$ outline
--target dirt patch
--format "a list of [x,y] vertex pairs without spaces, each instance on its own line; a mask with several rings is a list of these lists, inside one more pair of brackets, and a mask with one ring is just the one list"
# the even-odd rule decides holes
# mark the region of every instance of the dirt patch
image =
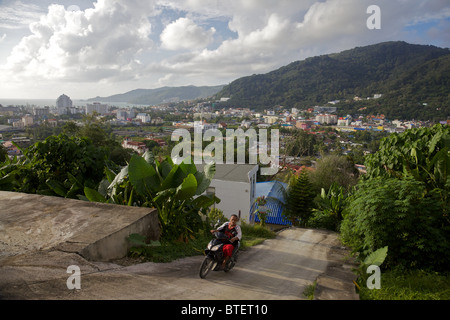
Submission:
[[131,257],[128,256],[118,259],[113,260],[110,262],[118,265],[127,267],[128,266],[139,264],[147,262],[144,257]]
[[329,262],[325,272],[317,278],[317,283],[314,295],[314,300],[359,300],[359,296],[356,292],[356,289],[353,281],[356,281],[357,275],[351,270],[358,266],[355,259],[350,256],[350,249],[342,245],[338,239],[336,239],[327,255]]

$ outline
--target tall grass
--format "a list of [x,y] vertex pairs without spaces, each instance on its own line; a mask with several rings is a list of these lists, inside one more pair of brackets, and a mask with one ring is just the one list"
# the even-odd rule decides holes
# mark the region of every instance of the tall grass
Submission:
[[406,270],[402,268],[396,268],[391,270],[382,271],[381,276],[381,288],[370,290],[363,284],[359,293],[362,300],[450,300],[450,279],[449,274],[442,274],[434,272],[429,272],[421,270]]
[[244,250],[249,247],[257,245],[261,243],[267,239],[271,239],[276,237],[276,233],[272,231],[268,228],[258,224],[254,225],[246,224],[248,223],[242,222],[241,227],[243,238],[241,244],[240,250]]

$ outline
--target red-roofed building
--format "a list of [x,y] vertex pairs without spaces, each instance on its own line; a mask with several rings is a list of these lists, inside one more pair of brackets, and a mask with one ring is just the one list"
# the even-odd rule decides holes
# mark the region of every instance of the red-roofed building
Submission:
[[148,149],[146,145],[142,142],[132,141],[131,139],[127,138],[126,137],[122,143],[122,147],[125,148],[132,149],[141,154],[142,154],[149,150]]

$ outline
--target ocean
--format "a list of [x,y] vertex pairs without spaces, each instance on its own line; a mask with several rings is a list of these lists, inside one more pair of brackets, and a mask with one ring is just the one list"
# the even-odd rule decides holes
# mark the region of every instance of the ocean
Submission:
[[[43,107],[47,106],[51,107],[56,105],[56,99],[0,99],[0,104],[5,107],[8,106],[32,106]],[[73,105],[76,106],[85,106],[87,102],[82,100],[73,100]]]
[[[10,106],[26,106],[33,107],[31,106],[42,107],[48,106],[51,107],[56,107],[56,99],[0,99],[0,105],[5,106],[3,107]],[[133,104],[122,102],[108,102],[96,101],[94,102],[98,102],[105,103],[111,107],[114,106],[121,108],[124,107],[148,107],[144,105]],[[72,100],[73,106],[75,107],[79,106],[84,107],[89,103],[93,103],[94,101],[80,100]]]

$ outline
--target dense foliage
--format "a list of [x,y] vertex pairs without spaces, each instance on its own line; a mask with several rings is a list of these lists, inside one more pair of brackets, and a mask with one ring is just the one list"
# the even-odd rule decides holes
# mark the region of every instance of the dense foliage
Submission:
[[[98,124],[88,124],[81,129],[69,122],[63,130],[69,135],[49,136],[45,141],[36,143],[25,149],[23,157],[5,160],[0,166],[0,190],[41,194],[123,205],[157,207],[159,215],[162,235],[165,239],[174,239],[187,241],[193,237],[203,225],[201,213],[206,214],[209,207],[220,200],[214,196],[202,194],[208,187],[215,173],[215,165],[205,166],[204,171],[198,171],[195,165],[187,160],[178,165],[173,163],[170,157],[157,159],[149,152],[142,156],[134,154],[125,166],[119,166],[110,159],[115,146]],[[81,131],[95,139],[95,143],[89,138],[79,136]]]
[[24,150],[24,156],[20,159],[6,160],[0,170],[0,189],[11,191],[49,195],[57,195],[75,198],[78,192],[82,192],[83,185],[94,187],[102,180],[105,163],[107,156],[106,150],[95,146],[89,138],[69,137],[63,134],[56,136],[51,136],[42,142],[38,142]]
[[344,241],[355,249],[363,257],[384,246],[389,246],[389,253],[386,261],[389,266],[400,265],[410,268],[429,268],[435,270],[447,270],[450,262],[450,252],[448,244],[450,239],[450,221],[449,217],[450,199],[450,157],[449,148],[450,130],[449,126],[435,125],[434,127],[409,130],[401,134],[394,134],[382,140],[379,151],[367,158],[367,175],[357,184],[355,193],[347,209],[347,214],[342,222],[341,233]]
[[316,206],[313,210],[312,214],[307,223],[307,227],[318,228],[324,228],[335,231],[339,231],[340,227],[351,193],[343,186],[337,183],[333,183],[327,191],[323,187],[321,190],[320,196],[316,197],[315,202]]
[[436,270],[442,270],[448,267],[450,260],[450,252],[448,244],[450,240],[450,234],[449,225],[442,213],[443,204],[438,192],[427,192],[425,184],[410,177],[404,179],[386,178],[374,178],[360,183],[354,195],[354,200],[350,203],[347,216],[342,223],[341,234],[345,242],[364,257],[377,249],[388,246],[389,252],[386,262],[387,266],[401,265],[411,268],[432,268]]
[[78,126],[75,122],[71,121],[66,122],[62,129],[62,133],[67,134],[65,135],[81,138],[89,138],[96,147],[105,149],[107,152],[109,160],[119,165],[123,166],[127,164],[131,156],[129,149],[124,149],[116,139],[115,135],[113,134],[110,126],[105,124],[103,119],[98,119],[95,114],[83,116],[83,126]]
[[406,174],[411,175],[417,180],[424,182],[429,190],[436,188],[445,189],[449,191],[448,187],[450,171],[450,160],[449,156],[450,146],[450,127],[438,124],[430,128],[417,128],[408,130],[400,134],[394,134],[381,140],[379,150],[375,153],[366,157],[367,173],[367,177],[371,178],[378,177],[395,177],[400,178]]
[[359,175],[359,171],[356,169],[352,159],[346,156],[336,155],[327,155],[318,160],[315,167],[315,170],[309,174],[309,178],[314,187],[316,192],[320,193],[322,188],[328,191],[332,186],[334,184],[341,186],[348,190],[358,182]]
[[357,48],[339,53],[309,58],[303,61],[294,62],[270,73],[245,77],[235,80],[220,91],[216,97],[231,97],[226,104],[234,106],[259,108],[263,109],[279,105],[302,108],[324,104],[334,100],[352,100],[356,96],[364,98],[383,93],[383,98],[363,102],[339,104],[338,109],[343,115],[354,112],[362,106],[367,107],[367,112],[385,114],[388,118],[416,119],[445,118],[449,114],[450,62],[450,50],[430,46],[414,45],[401,42],[388,42],[375,45]]
[[122,102],[134,104],[151,105],[156,105],[168,102],[168,101],[189,100],[193,100],[208,97],[215,94],[222,89],[222,85],[217,86],[204,86],[198,87],[194,86],[174,87],[165,87],[153,89],[137,89],[122,94],[118,94],[107,97],[97,97],[89,100],[89,101],[118,102]]

